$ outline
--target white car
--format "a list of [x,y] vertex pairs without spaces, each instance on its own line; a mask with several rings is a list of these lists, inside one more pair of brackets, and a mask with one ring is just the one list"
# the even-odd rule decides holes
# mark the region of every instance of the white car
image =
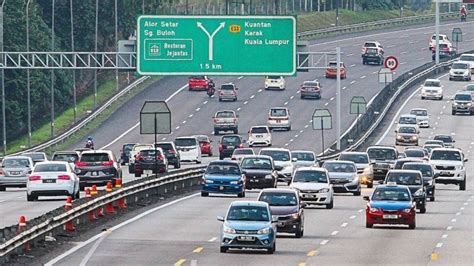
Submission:
[[254,150],[251,148],[236,148],[233,152],[233,153],[231,157],[232,160],[236,160],[240,162],[242,161],[242,159],[248,156],[252,156],[255,155]]
[[295,151],[291,151],[291,154],[294,161],[296,159],[293,164],[295,168],[302,167],[314,167],[318,166],[318,161],[314,152],[313,151],[297,150]]
[[466,169],[464,163],[468,161],[468,159],[464,157],[464,155],[461,150],[454,148],[436,148],[431,151],[429,162],[433,167],[435,172],[435,182],[443,184],[452,184],[459,185],[459,190],[466,190]]
[[80,184],[79,179],[68,162],[56,161],[52,161],[48,162],[38,162],[35,166],[27,181],[27,201],[33,201],[37,200],[39,196],[70,196],[74,199],[78,199],[80,196]]
[[267,126],[253,126],[248,132],[248,142],[250,147],[254,146],[255,145],[260,145],[271,146],[272,144],[272,136],[270,130]]
[[402,114],[404,115],[400,115],[399,119],[397,122],[398,125],[396,130],[397,130],[401,127],[407,126],[411,126],[415,127],[418,132],[419,130],[419,128],[416,116],[411,114]]
[[416,117],[417,123],[420,128],[428,128],[430,127],[428,110],[425,108],[412,108],[410,112],[410,114],[415,115]]
[[176,138],[174,142],[177,150],[178,150],[180,157],[181,162],[185,161],[194,162],[198,164],[202,163],[201,162],[201,150],[199,142],[197,138],[193,136],[188,136],[190,137],[180,137]]
[[[430,39],[429,46],[429,50],[431,51],[436,45],[436,34],[433,34]],[[439,34],[439,42],[446,42],[450,43],[450,41],[447,35],[443,34]]]
[[303,167],[297,169],[294,173],[293,177],[289,186],[299,191],[300,199],[304,202],[310,205],[325,205],[327,209],[332,209],[334,205],[334,193],[331,185],[329,179],[329,175],[326,169],[322,168],[314,167]]
[[270,109],[268,116],[268,120],[267,124],[270,129],[277,129],[275,128],[281,129],[279,128],[289,131],[291,130],[291,121],[290,112],[288,108],[284,107],[274,107]]
[[462,54],[459,58],[458,62],[462,63],[466,63],[470,65],[471,72],[474,72],[474,54]]
[[427,79],[424,83],[421,90],[421,100],[428,99],[428,98],[442,100],[443,98],[443,86],[441,85],[441,81],[438,79]]
[[288,182],[291,178],[294,168],[293,164],[295,161],[292,157],[290,150],[282,148],[264,148],[260,150],[259,155],[266,155],[272,157],[275,165],[283,168],[278,173],[278,180],[281,181]]
[[473,78],[470,77],[472,76],[471,67],[469,63],[463,62],[458,61],[458,62],[453,63],[449,72],[449,79],[450,81],[455,80],[469,81]]
[[274,89],[284,90],[286,87],[286,82],[283,76],[266,76],[265,81],[265,90]]
[[380,52],[382,55],[384,52],[383,47],[379,42],[375,41],[369,41],[365,42],[362,48],[362,54],[364,54],[365,53],[367,49],[372,48],[376,48],[378,52]]

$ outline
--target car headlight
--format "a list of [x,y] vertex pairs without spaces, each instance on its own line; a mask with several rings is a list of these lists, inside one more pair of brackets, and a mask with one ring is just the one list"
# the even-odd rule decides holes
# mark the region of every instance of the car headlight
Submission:
[[418,189],[420,190],[417,190],[414,194],[415,197],[418,197],[423,195],[423,189]]
[[205,179],[202,181],[207,184],[212,184],[215,182],[213,180]]
[[320,193],[328,193],[329,192],[329,188],[324,188],[322,189],[321,189],[317,192]]
[[412,136],[411,139],[413,140],[417,140],[419,138],[416,136]]
[[236,233],[235,229],[229,227],[225,225],[223,227],[223,232],[227,234],[234,234]]
[[379,209],[377,208],[370,207],[369,211],[370,209],[370,212],[375,213],[375,212],[379,212]]
[[257,234],[269,234],[270,232],[270,228],[268,227],[269,228],[264,228],[257,231]]
[[402,139],[402,136],[398,135],[397,134],[397,139]]
[[412,212],[411,211],[411,208],[406,208],[408,209],[403,209],[403,212],[408,213]]
[[453,102],[453,106],[457,106],[459,104],[457,102]]
[[467,69],[464,73],[464,75],[469,75],[470,74],[468,70]]
[[457,166],[456,165],[456,170],[463,170],[464,167],[461,165]]
[[265,179],[272,179],[273,178],[272,175],[265,175]]

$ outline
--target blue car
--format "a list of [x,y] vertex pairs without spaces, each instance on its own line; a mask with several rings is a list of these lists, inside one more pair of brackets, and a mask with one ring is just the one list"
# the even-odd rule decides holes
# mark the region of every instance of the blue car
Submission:
[[225,253],[229,248],[241,249],[245,248],[260,249],[266,249],[268,254],[274,254],[276,247],[276,223],[279,219],[276,217],[272,217],[268,203],[256,201],[236,201],[231,204],[225,217],[217,217],[218,220],[223,222],[220,237],[220,252]]
[[238,197],[245,197],[245,179],[242,173],[238,162],[234,161],[230,161],[218,160],[210,163],[207,168],[202,181],[201,196],[205,197],[209,195],[209,193],[230,194],[237,194]]

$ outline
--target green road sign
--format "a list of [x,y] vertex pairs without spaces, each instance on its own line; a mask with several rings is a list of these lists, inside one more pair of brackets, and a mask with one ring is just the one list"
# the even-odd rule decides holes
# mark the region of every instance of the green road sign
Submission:
[[294,75],[296,71],[296,19],[291,16],[162,16],[140,16],[138,20],[137,39],[138,44],[137,53],[137,70],[142,75]]

